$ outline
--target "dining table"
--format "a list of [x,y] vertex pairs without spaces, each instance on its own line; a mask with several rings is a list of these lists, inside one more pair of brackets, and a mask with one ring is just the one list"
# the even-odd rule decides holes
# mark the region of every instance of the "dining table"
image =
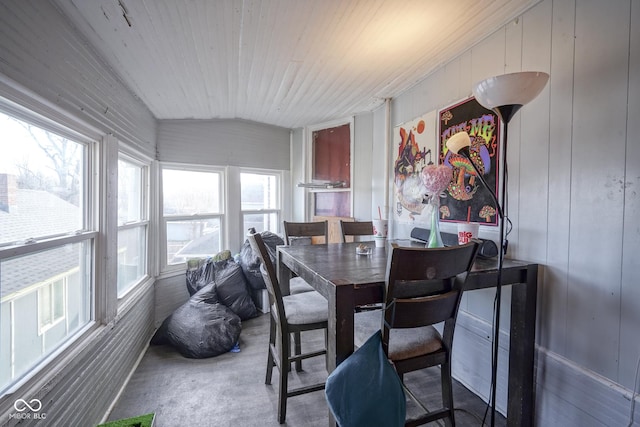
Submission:
[[[354,315],[356,308],[382,302],[388,261],[392,243],[401,246],[424,246],[424,242],[398,239],[387,241],[384,246],[377,247],[371,242],[360,242],[278,246],[276,251],[278,278],[284,294],[289,294],[289,279],[297,274],[328,300],[327,360],[327,368],[330,373],[354,351]],[[507,426],[531,426],[533,422],[534,398],[534,358],[538,264],[506,258],[503,262],[501,285],[511,286],[511,312],[509,336],[509,364],[507,410]],[[498,260],[491,258],[487,259],[477,258],[465,283],[464,292],[496,287],[498,275]],[[363,244],[371,248],[370,254],[365,255],[356,254],[357,247]]]

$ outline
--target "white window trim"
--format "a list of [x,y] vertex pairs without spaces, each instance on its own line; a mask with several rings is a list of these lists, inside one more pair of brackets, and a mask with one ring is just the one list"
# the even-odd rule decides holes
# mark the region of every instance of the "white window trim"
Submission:
[[[240,225],[244,224],[244,216],[254,214],[263,214],[276,213],[278,218],[277,221],[278,226],[274,233],[278,234],[282,234],[282,223],[284,216],[285,199],[284,194],[284,185],[285,175],[283,171],[279,170],[252,168],[240,168],[238,172],[238,186],[240,183],[240,173],[254,174],[276,176],[277,182],[277,198],[278,208],[268,209],[242,210],[240,200],[238,200],[238,204],[240,207]],[[240,241],[245,241],[247,230],[241,230]],[[240,188],[237,194],[240,194]]]
[[120,295],[116,292],[118,303],[118,310],[120,310],[124,299],[133,293],[132,291],[137,288],[150,279],[153,268],[149,259],[155,258],[155,254],[152,254],[151,223],[151,202],[152,198],[151,191],[152,170],[153,162],[151,158],[128,146],[119,141],[119,149],[118,160],[121,159],[139,166],[143,169],[142,184],[142,218],[138,221],[131,222],[117,226],[118,231],[143,227],[145,231],[145,261],[144,259],[146,273],[134,284],[129,287]]
[[[158,174],[158,193],[158,229],[159,242],[158,246],[159,250],[160,268],[162,274],[170,274],[178,272],[184,272],[186,268],[186,263],[169,265],[167,258],[167,221],[193,220],[196,219],[213,219],[218,218],[220,222],[220,242],[222,250],[227,248],[229,237],[227,227],[228,204],[227,191],[228,174],[226,168],[217,166],[191,164],[167,162],[159,162]],[[220,173],[219,188],[221,205],[220,212],[197,215],[176,215],[164,216],[163,209],[164,204],[163,195],[162,170],[169,169],[201,172]]]
[[[38,286],[37,292],[38,308],[38,331],[39,335],[42,335],[61,322],[65,320],[66,317],[67,301],[68,281],[66,277],[62,277],[58,276]],[[44,286],[50,287],[52,297],[54,294],[53,289],[56,281],[62,280],[63,315],[57,318],[55,316],[55,303],[53,297],[49,302],[52,315],[52,321],[48,323],[44,324],[41,315],[40,305],[41,293]]]
[[55,374],[65,362],[65,356],[70,352],[79,351],[101,325],[101,321],[96,321],[96,302],[97,288],[103,286],[96,273],[98,267],[102,264],[96,248],[101,226],[97,216],[99,195],[95,174],[98,159],[99,143],[104,135],[101,130],[76,117],[15,81],[0,73],[0,108],[7,113],[78,142],[87,144],[87,159],[86,181],[84,199],[88,206],[85,221],[85,230],[79,230],[73,234],[41,240],[27,244],[11,246],[0,248],[0,260],[64,245],[69,243],[86,242],[93,248],[92,269],[89,273],[92,281],[90,292],[92,296],[89,302],[89,321],[66,339],[60,346],[46,356],[35,366],[21,376],[0,393],[0,397],[25,389],[29,389],[44,378]]

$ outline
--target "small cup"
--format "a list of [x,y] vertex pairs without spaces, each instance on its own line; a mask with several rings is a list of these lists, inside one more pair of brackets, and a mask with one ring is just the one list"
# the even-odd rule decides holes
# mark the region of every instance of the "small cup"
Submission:
[[374,239],[375,243],[375,247],[385,247],[387,239],[386,237],[379,236],[375,236]]
[[373,226],[374,237],[378,238],[379,237],[386,238],[388,234],[388,220],[384,219],[374,219],[372,220]]
[[469,243],[473,239],[478,237],[479,223],[470,223],[464,222],[466,223],[458,223],[458,229],[457,227],[458,235],[458,244],[461,245]]

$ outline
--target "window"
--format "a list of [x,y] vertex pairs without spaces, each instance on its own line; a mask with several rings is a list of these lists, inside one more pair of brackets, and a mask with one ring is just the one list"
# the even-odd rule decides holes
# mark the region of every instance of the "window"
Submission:
[[148,200],[147,191],[148,173],[149,167],[121,153],[118,162],[118,257],[117,294],[119,299],[147,276],[148,216]]
[[182,168],[167,166],[162,167],[162,217],[166,246],[166,265],[182,264],[189,258],[194,258],[211,256],[221,251],[225,244],[224,237],[224,192],[224,175],[222,170]]
[[[247,172],[240,172],[241,190],[242,231],[245,235],[249,228],[254,227],[258,232],[267,231],[277,233],[281,215],[280,188],[280,178],[279,174],[256,172]],[[240,239],[244,239],[244,234]]]
[[76,333],[92,320],[93,307],[92,300],[94,277],[94,242],[97,236],[91,215],[93,202],[89,197],[93,154],[95,143],[86,137],[0,99],[0,107],[7,109],[0,112],[0,238],[0,391],[4,390],[38,367],[47,356],[74,337]]
[[352,212],[351,177],[352,122],[345,122],[314,127],[309,129],[310,152],[311,152],[308,176],[312,184],[317,184],[316,188],[312,188],[309,193],[312,216],[327,216],[350,217]]
[[44,333],[58,322],[62,321],[65,317],[66,295],[66,276],[38,287],[38,304],[39,326],[40,334]]

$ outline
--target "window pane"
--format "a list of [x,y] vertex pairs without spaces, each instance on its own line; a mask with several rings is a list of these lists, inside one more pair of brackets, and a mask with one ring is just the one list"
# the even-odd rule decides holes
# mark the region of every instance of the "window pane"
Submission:
[[147,167],[126,159],[120,158],[118,162],[118,223],[119,227],[118,234],[118,257],[117,296],[121,297],[143,279],[147,274],[147,225],[143,222],[147,219],[146,194],[145,179],[147,171]]
[[[66,245],[53,249],[21,257],[0,261],[0,353],[0,391],[25,374],[48,354],[63,343],[90,320],[91,282],[91,242]],[[48,321],[49,327],[41,330],[42,319]],[[38,318],[41,312],[43,319]]]
[[57,235],[83,229],[83,187],[85,182],[83,162],[85,153],[85,146],[12,117],[0,113],[0,185],[0,211],[3,217],[0,229],[0,244],[21,241],[28,239]]
[[350,209],[351,204],[350,199],[351,195],[350,192],[320,192],[314,193],[315,199],[315,209],[314,216],[332,216],[347,217],[351,216]]
[[243,232],[246,233],[249,228],[253,227],[257,232],[270,231],[276,233],[278,229],[279,222],[277,213],[266,213],[262,214],[260,213],[258,214],[245,214],[243,217],[244,220],[243,225]]
[[273,175],[247,173],[240,173],[241,183],[241,210],[275,209],[278,208],[277,176]]
[[53,320],[56,321],[64,317],[65,316],[64,307],[64,291],[65,289],[63,280],[57,280],[53,285],[53,297],[54,295],[53,304]]
[[205,257],[214,255],[221,251],[220,224],[220,218],[212,218],[210,219],[167,221],[167,258],[168,264],[176,264],[184,262],[188,258]]
[[53,317],[51,308],[52,306],[51,302],[52,300],[51,285],[50,283],[43,286],[39,289],[38,296],[38,303],[39,321],[40,329],[48,325],[53,323]]
[[120,225],[143,219],[143,199],[142,191],[143,167],[120,159],[118,162],[118,225]]
[[146,275],[146,226],[134,227],[136,228],[118,230],[118,274],[117,279],[118,297],[120,297],[128,290]]
[[207,172],[163,169],[162,177],[163,181],[163,215],[184,215],[214,213],[219,213],[221,208],[220,179],[220,174],[216,172]]

